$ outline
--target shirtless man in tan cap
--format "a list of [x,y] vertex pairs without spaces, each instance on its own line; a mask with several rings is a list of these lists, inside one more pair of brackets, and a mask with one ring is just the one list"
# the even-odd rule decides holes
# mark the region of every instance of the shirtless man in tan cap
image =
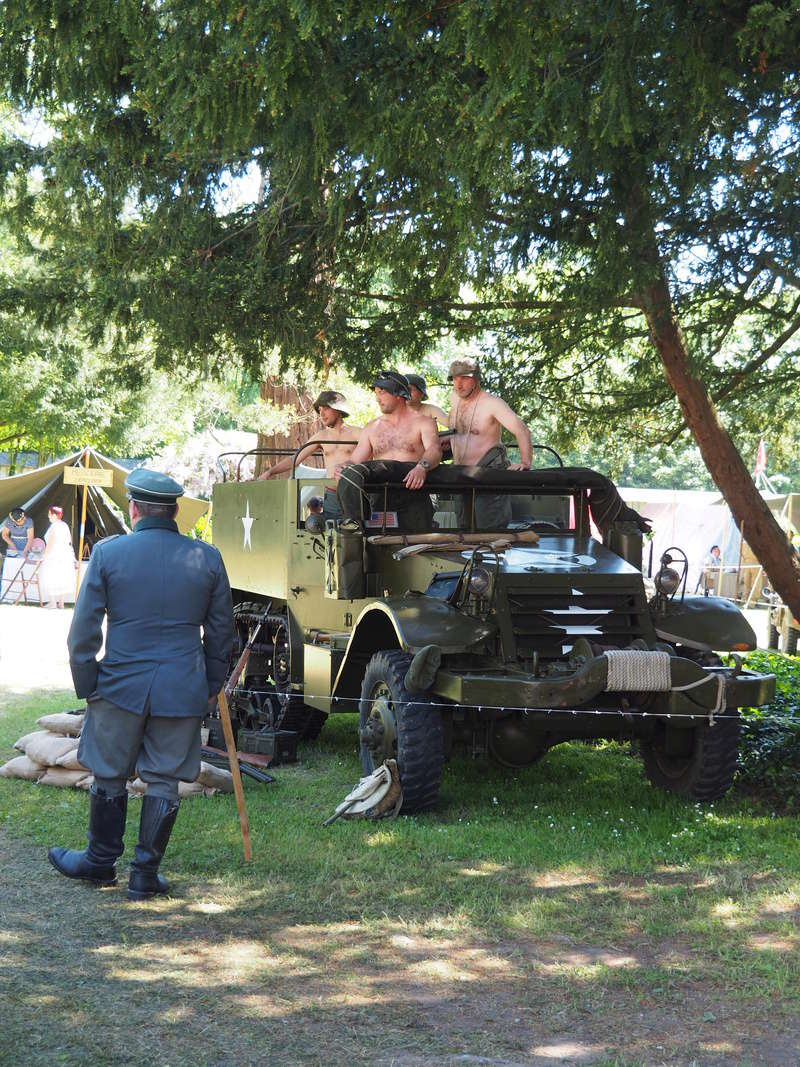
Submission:
[[[479,364],[471,356],[453,361],[449,374],[453,387],[452,403],[449,418],[449,427],[455,431],[452,441],[454,463],[469,466],[500,467],[511,470],[524,470],[530,468],[532,456],[531,434],[526,425],[504,400],[481,389]],[[501,432],[504,427],[515,436],[520,453],[520,463],[509,464],[505,448],[501,443]]]
[[[451,440],[454,464],[521,471],[530,468],[532,455],[531,435],[526,425],[503,400],[481,388],[479,364],[472,356],[454,360],[448,373],[454,387],[448,424],[455,433]],[[484,493],[475,499],[475,520],[478,529],[492,529],[506,527],[513,517],[509,495]],[[503,427],[515,436],[520,452],[520,463],[509,464],[506,447],[500,442]],[[459,513],[459,521],[464,522],[464,515]]]

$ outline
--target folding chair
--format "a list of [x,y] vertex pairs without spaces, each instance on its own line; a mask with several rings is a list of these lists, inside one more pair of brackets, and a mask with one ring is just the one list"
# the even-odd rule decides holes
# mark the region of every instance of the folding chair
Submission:
[[[38,601],[41,605],[41,593],[38,575],[38,571],[42,563],[41,559],[30,561],[26,559],[22,561],[18,569],[10,579],[5,579],[7,585],[0,595],[0,603],[7,603],[18,604],[21,599],[28,605],[27,589],[29,585],[33,585],[36,590]],[[23,573],[26,566],[33,564],[33,572],[26,578]],[[19,582],[19,590],[14,600],[9,599]]]

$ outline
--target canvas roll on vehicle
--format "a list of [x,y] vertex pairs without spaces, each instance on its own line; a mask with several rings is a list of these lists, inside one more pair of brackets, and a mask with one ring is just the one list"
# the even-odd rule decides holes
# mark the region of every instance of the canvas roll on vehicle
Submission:
[[[317,737],[329,713],[358,712],[359,744],[365,774],[389,758],[397,758],[406,812],[428,809],[436,802],[445,759],[459,743],[512,769],[532,764],[562,740],[598,738],[637,739],[649,780],[662,788],[704,801],[721,796],[732,784],[738,751],[740,707],[767,704],[775,693],[775,677],[745,670],[738,654],[755,648],[756,636],[738,608],[727,600],[685,595],[686,566],[679,548],[664,554],[649,601],[640,567],[646,521],[623,503],[611,481],[591,469],[557,466],[521,472],[444,465],[430,472],[423,490],[426,507],[412,509],[414,529],[403,529],[406,513],[390,510],[398,486],[367,480],[371,515],[363,531],[302,514],[301,491],[307,481],[223,482],[214,487],[214,542],[221,549],[234,592],[239,654],[262,624],[230,706],[246,739],[269,727],[296,730],[303,739]],[[505,496],[511,503],[502,529],[480,529],[481,517],[505,510],[479,506],[484,496]],[[602,538],[592,536],[590,515]],[[719,655],[733,653],[731,666]]]

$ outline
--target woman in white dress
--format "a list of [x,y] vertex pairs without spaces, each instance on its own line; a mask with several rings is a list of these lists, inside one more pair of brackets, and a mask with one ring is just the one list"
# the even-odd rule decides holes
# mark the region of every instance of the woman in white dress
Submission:
[[74,595],[76,579],[76,561],[69,527],[62,519],[63,511],[61,507],[53,506],[47,511],[50,524],[44,536],[46,546],[40,570],[40,587],[46,608],[64,608],[65,597]]

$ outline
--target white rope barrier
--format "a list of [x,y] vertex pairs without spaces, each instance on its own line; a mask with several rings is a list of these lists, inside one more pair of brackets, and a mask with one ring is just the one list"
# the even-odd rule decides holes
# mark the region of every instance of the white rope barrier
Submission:
[[[694,712],[670,712],[642,711],[634,709],[570,708],[534,708],[512,705],[479,704],[474,706],[479,711],[521,712],[528,714],[550,715],[554,714],[608,716],[630,718],[698,719],[713,714],[715,719],[724,718],[735,719],[740,717],[738,710],[733,710],[730,714],[717,712],[716,708],[711,711],[701,710]],[[358,705],[362,702],[375,703],[381,698],[366,698],[359,696],[331,696],[327,694],[302,693],[298,690],[291,690],[295,695],[318,700],[328,700],[333,703]],[[433,708],[452,709],[458,705],[453,702],[431,700],[421,693],[404,703],[424,702]],[[796,725],[800,728],[800,717],[762,714],[758,720]],[[711,681],[717,681],[719,702],[719,692],[725,689],[725,680],[723,676],[712,674],[685,687],[693,688]],[[234,692],[240,696],[275,695],[275,690],[246,690],[237,688]],[[741,718],[742,726],[748,726],[747,718]]]

